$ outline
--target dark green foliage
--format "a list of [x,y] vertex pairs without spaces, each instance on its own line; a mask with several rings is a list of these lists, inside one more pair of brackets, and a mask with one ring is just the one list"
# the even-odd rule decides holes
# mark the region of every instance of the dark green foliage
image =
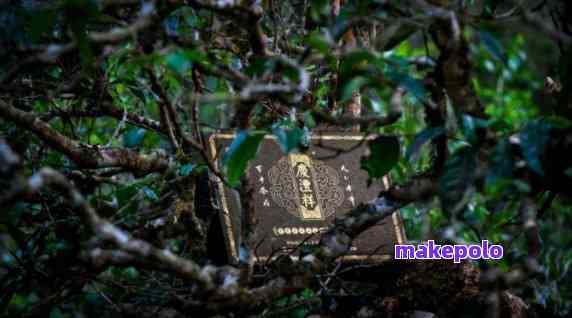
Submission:
[[291,129],[277,128],[273,129],[274,135],[278,138],[278,142],[282,150],[286,153],[303,148],[307,146],[308,138],[308,131],[301,128],[296,127]]
[[400,157],[400,148],[399,139],[394,136],[380,136],[368,142],[369,148],[369,155],[361,159],[361,167],[368,172],[370,178],[375,179],[384,177],[397,164]]
[[130,148],[138,147],[141,143],[146,134],[146,130],[141,128],[133,128],[128,130],[123,139],[123,143],[125,147]]
[[239,131],[229,148],[224,154],[222,163],[226,174],[228,183],[234,186],[238,186],[240,182],[240,178],[244,175],[248,162],[256,156],[260,144],[265,134],[264,132],[254,131]]
[[547,123],[543,121],[534,121],[527,124],[520,133],[520,146],[525,159],[532,170],[541,175],[545,174],[541,162],[541,160],[550,137],[549,133],[550,133],[551,126]]
[[447,159],[444,169],[444,173],[439,180],[440,198],[443,209],[446,214],[451,215],[463,210],[469,199],[468,192],[473,185],[477,164],[475,150],[471,147],[467,146],[459,149]]
[[421,150],[424,145],[430,142],[435,138],[444,134],[446,130],[442,127],[433,127],[425,130],[416,135],[412,144],[408,148],[406,153],[406,157],[411,163],[415,163],[418,159],[421,154]]

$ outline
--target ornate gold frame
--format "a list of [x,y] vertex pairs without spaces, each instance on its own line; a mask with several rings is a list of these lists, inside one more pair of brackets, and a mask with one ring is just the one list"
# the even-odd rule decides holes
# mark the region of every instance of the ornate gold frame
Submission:
[[[222,209],[221,220],[223,225],[226,238],[226,243],[232,263],[238,262],[238,258],[235,239],[233,233],[234,233],[226,196],[224,183],[217,177],[213,175],[214,180],[218,188],[218,200]],[[342,257],[342,260],[349,261],[357,261],[372,260],[376,262],[386,261],[392,259],[391,255],[385,254],[375,254],[371,255],[347,255]],[[406,238],[402,220],[398,210],[392,214],[392,219],[396,234],[398,244],[405,244]],[[233,140],[236,135],[227,133],[215,133],[209,136],[208,140],[210,147],[211,154],[214,159],[218,159],[216,144],[216,139],[220,138]],[[317,134],[310,136],[310,139],[335,140],[362,140],[364,136],[348,135],[350,136],[336,135],[325,135]],[[383,179],[384,184],[389,187],[389,179],[386,175]],[[258,262],[267,260],[267,257],[259,257],[256,261]],[[271,135],[267,135],[263,138],[276,139],[276,136]],[[372,136],[365,139],[372,139],[376,137]]]

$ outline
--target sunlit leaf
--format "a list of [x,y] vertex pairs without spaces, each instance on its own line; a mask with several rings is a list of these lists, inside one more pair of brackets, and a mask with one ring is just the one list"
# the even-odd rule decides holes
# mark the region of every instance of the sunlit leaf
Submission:
[[103,143],[102,141],[97,134],[94,133],[89,135],[89,144],[95,145],[99,145]]

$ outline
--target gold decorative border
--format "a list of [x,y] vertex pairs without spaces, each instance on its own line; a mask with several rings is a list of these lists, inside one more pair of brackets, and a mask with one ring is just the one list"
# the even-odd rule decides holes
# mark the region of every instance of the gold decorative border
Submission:
[[[236,243],[234,237],[234,233],[226,196],[224,183],[217,177],[213,175],[213,179],[217,184],[219,192],[218,195],[219,202],[222,208],[221,220],[225,229],[225,235],[227,238],[226,246],[230,254],[230,258],[231,263],[236,263],[239,259],[237,254]],[[372,260],[379,262],[391,260],[392,256],[388,254],[378,254],[376,255],[350,255],[342,256],[342,260],[349,261],[355,261]],[[392,213],[392,218],[397,240],[397,244],[405,244],[406,238],[402,220],[399,211]],[[213,158],[217,159],[216,139],[234,139],[237,135],[226,133],[215,133],[210,135],[208,139],[210,146],[210,150]],[[339,135],[328,135],[317,134],[309,136],[311,140],[361,140],[365,137],[355,135],[345,136]],[[385,187],[389,187],[389,179],[386,175],[383,180]],[[257,258],[257,262],[265,261],[269,258],[265,256]],[[277,139],[277,137],[272,135],[266,135],[263,139]],[[369,136],[365,139],[370,140],[375,138],[375,136]],[[294,260],[297,257],[293,256]]]

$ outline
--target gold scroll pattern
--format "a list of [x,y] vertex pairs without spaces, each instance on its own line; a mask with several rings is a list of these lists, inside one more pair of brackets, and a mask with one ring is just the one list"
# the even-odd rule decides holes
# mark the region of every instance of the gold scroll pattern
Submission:
[[333,168],[318,160],[314,160],[304,154],[290,154],[282,158],[268,171],[268,175],[270,183],[270,192],[275,203],[293,215],[298,217],[303,220],[324,220],[335,213],[336,209],[342,204],[344,197],[343,189],[339,185],[340,178],[337,171]]

